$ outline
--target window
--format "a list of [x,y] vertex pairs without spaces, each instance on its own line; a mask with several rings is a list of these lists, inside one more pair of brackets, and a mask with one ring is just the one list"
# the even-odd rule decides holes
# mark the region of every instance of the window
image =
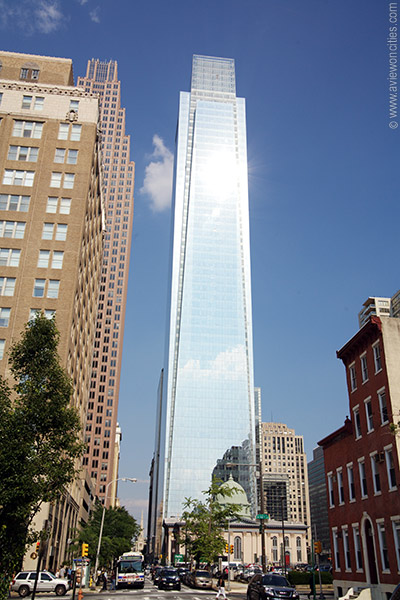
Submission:
[[355,499],[354,475],[353,466],[353,465],[348,463],[347,468],[348,489],[349,491],[349,501],[354,501]]
[[69,109],[72,110],[78,110],[79,104],[79,100],[70,100],[70,104]]
[[18,267],[19,265],[21,250],[17,249],[4,248],[0,248],[0,266],[11,266]]
[[360,459],[358,463],[359,467],[359,474],[360,480],[361,494],[362,498],[368,497],[367,496],[367,483],[364,459]]
[[43,223],[42,239],[47,240],[53,240],[54,231],[55,229],[55,240],[60,241],[65,241],[66,239],[68,226],[65,224]]
[[0,360],[3,359],[4,355],[5,345],[5,339],[0,339]]
[[21,109],[30,109],[32,102],[33,98],[32,96],[24,95],[23,96]]
[[39,268],[48,268],[50,255],[50,251],[48,250],[39,250],[39,256],[37,266]]
[[396,485],[395,470],[393,456],[392,449],[393,448],[389,447],[385,449],[385,459],[387,471],[388,482],[389,490],[393,490],[396,489]]
[[343,527],[342,529],[343,537],[344,556],[345,560],[345,567],[346,571],[351,571],[351,560],[349,542],[348,529]]
[[82,126],[75,124],[70,125],[69,123],[60,123],[59,128],[58,139],[63,140],[80,141],[81,134],[81,130]]
[[388,414],[386,400],[385,390],[383,387],[382,389],[378,391],[379,406],[380,410],[380,414],[381,424],[383,425],[387,423],[388,423]]
[[338,537],[338,533],[336,528],[333,528],[332,532],[333,546],[335,562],[335,570],[338,571],[340,570],[340,557],[339,550]]
[[333,475],[332,473],[328,473],[327,475],[328,481],[329,501],[329,506],[332,507],[334,506],[334,499],[333,480]]
[[25,66],[27,67],[22,67],[20,71],[20,79],[27,80],[31,79],[32,80],[38,80],[40,72],[39,68],[34,68],[31,66]]
[[31,121],[25,121],[15,120],[14,122],[13,131],[12,135],[16,137],[20,137],[36,139],[41,139],[42,135],[43,127],[43,123]]
[[70,214],[71,199],[63,198],[52,197],[48,197],[46,211],[48,213],[55,213],[59,212],[61,214]]
[[350,388],[352,392],[357,389],[357,385],[356,368],[354,364],[354,363],[349,367],[350,381]]
[[381,356],[380,347],[379,343],[376,343],[373,347],[374,362],[375,368],[375,373],[377,373],[382,369]]
[[381,492],[381,484],[380,480],[379,469],[377,461],[377,456],[378,458],[377,452],[374,452],[374,453],[370,455],[371,465],[373,483],[374,491],[375,494],[380,494]]
[[63,187],[66,189],[71,189],[75,186],[74,185],[75,174],[69,173],[65,173],[64,176],[64,182]]
[[15,278],[5,277],[0,277],[0,295],[3,296],[13,296],[14,294],[15,284],[16,280]]
[[360,438],[361,436],[361,426],[360,419],[359,408],[358,406],[353,409],[354,426],[356,439]]
[[272,560],[273,562],[277,562],[278,560],[278,543],[276,535],[271,538],[272,544]]
[[0,310],[0,327],[8,327],[9,323],[11,308],[7,308],[1,307]]
[[30,196],[10,195],[4,194],[0,194],[0,210],[10,210],[15,211],[26,212],[29,210]]
[[32,187],[33,185],[35,173],[34,171],[29,171],[15,170],[5,169],[2,183],[5,185],[17,185],[29,187]]
[[23,95],[22,104],[21,108],[24,109],[31,109],[40,111],[43,109],[44,103],[44,97],[36,96],[34,97],[30,95]]
[[337,470],[337,480],[338,492],[339,504],[343,504],[344,502],[344,494],[343,481],[343,477],[342,468],[338,469]]
[[56,229],[55,239],[58,241],[65,241],[66,239],[68,226],[65,224],[57,224]]
[[44,223],[43,226],[42,235],[42,239],[47,240],[51,240],[53,239],[54,225],[53,223]]
[[0,221],[0,237],[20,239],[23,239],[25,230],[26,222],[10,221]]
[[361,356],[360,355],[361,367],[362,383],[365,383],[367,380],[368,382],[368,373],[367,360],[366,353]]
[[52,187],[59,188],[61,185],[62,173],[60,172],[52,172],[51,175],[50,187]]
[[66,150],[62,148],[56,148],[55,153],[54,162],[59,163],[64,163],[65,158]]
[[364,401],[366,415],[367,431],[368,433],[373,431],[374,427],[373,426],[373,419],[372,408],[371,397],[370,397],[365,400]]
[[363,568],[362,558],[361,543],[360,537],[359,526],[357,525],[353,525],[353,532],[354,550],[356,563],[356,567],[357,571],[361,571]]
[[74,150],[70,149],[69,151],[68,149],[67,160],[67,164],[77,164],[78,150]]
[[52,261],[51,266],[51,268],[56,269],[62,269],[64,252],[62,251],[53,251]]
[[32,162],[37,162],[39,148],[35,147],[19,146],[14,145],[10,145],[7,158],[10,160],[14,160]]
[[44,297],[46,280],[44,279],[35,279],[34,284],[33,296],[36,297]]
[[38,308],[30,309],[29,320],[31,320],[35,318],[37,313],[42,313],[47,319],[51,319],[55,314],[56,312],[55,310],[51,310],[45,309],[45,310]]
[[378,536],[379,536],[380,554],[382,563],[382,567],[383,571],[389,571],[390,569],[387,546],[385,529],[384,522],[377,522]]
[[58,298],[60,281],[56,280],[49,280],[48,284],[47,293],[47,298]]
[[395,516],[397,517],[392,517],[393,539],[394,538],[396,554],[397,565],[397,569],[399,572],[400,568],[400,516]]

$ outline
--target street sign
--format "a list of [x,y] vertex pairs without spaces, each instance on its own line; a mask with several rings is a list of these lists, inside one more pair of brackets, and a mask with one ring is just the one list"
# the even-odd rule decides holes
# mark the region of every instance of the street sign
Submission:
[[174,558],[176,563],[181,562],[183,562],[183,555],[181,554],[175,554]]
[[256,519],[269,519],[269,515],[267,514],[261,514],[263,513],[256,515]]

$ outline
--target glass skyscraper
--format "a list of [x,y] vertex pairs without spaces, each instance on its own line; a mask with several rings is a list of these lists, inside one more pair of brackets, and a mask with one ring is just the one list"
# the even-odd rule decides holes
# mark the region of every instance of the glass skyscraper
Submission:
[[165,443],[163,512],[164,518],[182,515],[185,497],[201,498],[203,490],[209,487],[214,469],[234,453],[240,456],[241,464],[248,463],[247,496],[255,509],[254,444],[255,433],[249,226],[245,107],[245,99],[236,97],[234,60],[195,55],[193,59],[191,92],[181,92],[180,99],[175,166],[174,199],[174,228],[173,232],[168,347],[164,394]]

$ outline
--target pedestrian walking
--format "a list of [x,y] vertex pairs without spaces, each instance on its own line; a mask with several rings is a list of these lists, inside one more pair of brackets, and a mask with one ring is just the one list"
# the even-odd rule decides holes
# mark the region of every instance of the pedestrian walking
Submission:
[[104,571],[102,576],[102,580],[103,584],[102,591],[107,591],[107,573],[108,572]]
[[309,581],[310,591],[308,594],[308,598],[310,599],[315,597],[315,578],[314,573],[312,570],[310,573]]
[[226,600],[225,585],[225,581],[223,575],[224,574],[221,574],[218,579],[218,584],[217,582],[218,588],[217,594],[216,596],[216,600],[218,600],[221,595],[223,599]]

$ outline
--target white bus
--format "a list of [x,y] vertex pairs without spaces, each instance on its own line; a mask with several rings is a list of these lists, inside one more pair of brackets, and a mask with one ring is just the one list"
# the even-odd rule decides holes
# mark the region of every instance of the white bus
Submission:
[[116,567],[116,589],[119,589],[123,587],[136,587],[143,588],[145,583],[144,564],[144,556],[139,552],[127,552],[119,557]]

